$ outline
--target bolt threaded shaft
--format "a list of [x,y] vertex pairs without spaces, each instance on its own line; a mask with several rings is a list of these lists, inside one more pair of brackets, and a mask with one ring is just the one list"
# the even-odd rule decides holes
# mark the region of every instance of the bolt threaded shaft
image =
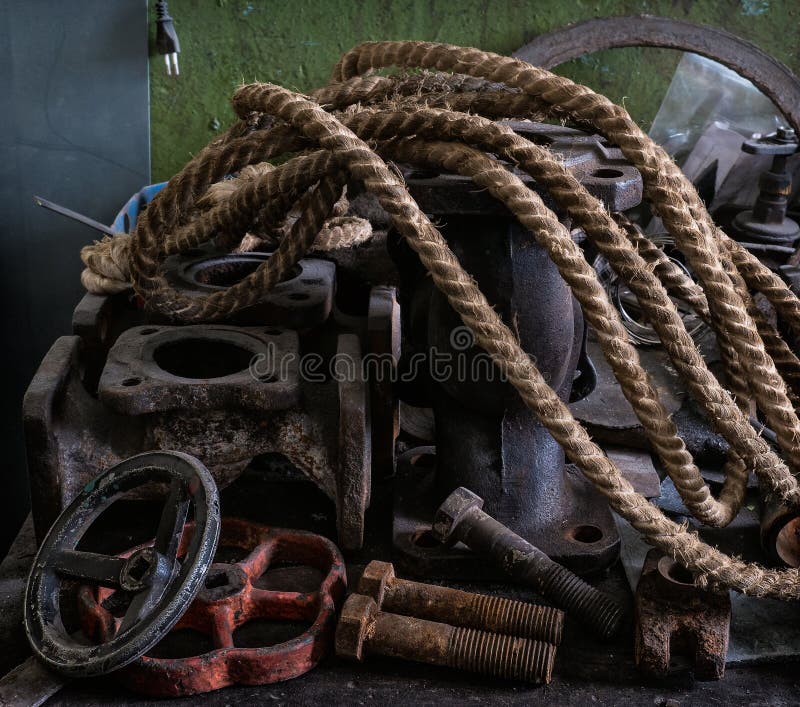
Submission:
[[621,625],[623,610],[614,600],[590,586],[564,567],[553,561],[542,551],[481,510],[482,499],[467,489],[460,486],[449,496],[437,511],[432,533],[442,541],[461,541],[473,550],[488,555],[512,578],[532,586],[547,599],[566,611],[574,614],[605,638],[613,637]]
[[556,563],[552,564],[537,576],[543,596],[555,598],[567,613],[571,613],[596,630],[601,637],[609,638],[616,634],[622,619],[623,612],[621,606],[604,594],[591,586],[562,566]]
[[551,679],[556,647],[549,643],[472,629],[456,628],[453,632],[448,651],[448,666],[455,668],[506,679],[519,680],[534,683],[549,683]]
[[466,608],[465,614],[474,617],[475,624],[488,631],[538,640],[558,646],[562,641],[563,621],[563,612],[553,607],[533,604],[490,595],[476,594],[470,606]]

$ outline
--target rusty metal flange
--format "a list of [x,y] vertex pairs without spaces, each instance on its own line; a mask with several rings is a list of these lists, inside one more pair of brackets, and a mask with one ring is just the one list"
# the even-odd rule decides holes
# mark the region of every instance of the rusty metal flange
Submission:
[[[332,646],[336,611],[345,593],[346,573],[343,558],[334,544],[325,538],[308,532],[271,528],[236,519],[223,519],[219,546],[249,552],[243,561],[230,564],[216,563],[212,566],[197,597],[173,630],[190,629],[210,636],[215,647],[211,652],[180,658],[162,658],[145,655],[118,674],[120,680],[133,690],[151,696],[179,696],[203,693],[235,684],[262,685],[298,677],[316,666]],[[237,647],[234,643],[234,631],[257,618],[311,622],[307,632],[280,644],[254,648]],[[302,564],[326,573],[317,590],[312,592],[277,591],[259,588],[256,581],[271,567],[279,563]],[[83,587],[80,594],[83,631],[96,640],[104,641],[114,636],[118,620],[104,607],[113,596],[112,590]]]
[[543,68],[549,69],[584,55],[607,49],[636,46],[662,47],[700,54],[724,65],[750,81],[769,98],[784,115],[795,130],[800,134],[800,79],[786,66],[752,43],[723,30],[682,20],[646,15],[593,19],[540,35],[514,53],[514,57]]

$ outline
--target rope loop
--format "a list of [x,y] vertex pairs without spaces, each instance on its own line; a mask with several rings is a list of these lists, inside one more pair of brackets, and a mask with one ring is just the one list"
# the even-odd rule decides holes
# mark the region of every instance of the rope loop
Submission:
[[[84,284],[92,291],[114,292],[131,285],[148,306],[182,323],[223,319],[259,300],[311,249],[368,239],[367,225],[337,211],[345,184],[355,181],[376,198],[459,315],[529,407],[611,506],[650,541],[705,581],[754,595],[791,600],[800,598],[799,570],[771,570],[725,555],[664,514],[634,490],[547,383],[534,364],[387,162],[393,160],[465,175],[500,201],[548,252],[595,331],[604,354],[662,464],[690,511],[705,524],[722,527],[734,520],[744,500],[748,474],[752,469],[767,489],[788,505],[800,506],[800,486],[795,475],[800,469],[800,423],[795,408],[800,390],[800,360],[754,303],[754,292],[771,303],[784,324],[800,333],[800,301],[773,272],[715,226],[696,192],[667,154],[644,134],[624,109],[588,88],[524,62],[475,49],[424,42],[365,42],[345,54],[334,68],[331,83],[306,96],[264,82],[240,87],[232,98],[239,122],[200,152],[160,192],[139,219],[134,232],[84,248]],[[509,164],[531,175],[591,241],[633,293],[688,390],[714,428],[730,445],[722,491],[714,498],[647,375],[605,288],[556,215],[508,168]],[[547,149],[512,132],[499,118],[564,120],[606,136],[642,174],[645,197],[662,220],[696,279],[696,284],[624,216],[607,212]],[[201,298],[189,298],[170,288],[159,268],[164,258],[210,240],[227,249],[241,248],[253,223],[279,234],[276,252],[251,275],[230,287]],[[670,295],[681,298],[715,332],[726,371],[727,389],[708,369]],[[777,435],[781,456],[754,431],[748,420],[751,400]],[[378,76],[376,69],[400,68],[397,75]],[[289,156],[277,167],[265,163]]]

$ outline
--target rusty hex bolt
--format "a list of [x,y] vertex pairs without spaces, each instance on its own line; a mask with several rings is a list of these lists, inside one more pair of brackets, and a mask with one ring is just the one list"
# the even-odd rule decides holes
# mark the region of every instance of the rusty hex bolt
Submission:
[[337,656],[362,661],[365,655],[384,655],[416,662],[450,667],[502,678],[538,683],[548,683],[551,678],[556,647],[549,643],[444,624],[380,611],[372,597],[353,593],[344,604],[337,627],[335,642]]
[[594,629],[602,638],[610,638],[619,630],[623,609],[609,597],[593,588],[567,569],[551,560],[548,556],[487,514],[482,509],[483,499],[461,486],[451,494],[436,512],[432,533],[441,542],[461,541],[473,550],[491,557],[510,577],[533,587],[546,598]]
[[544,641],[557,646],[561,641],[563,625],[563,612],[556,608],[429,584],[415,582],[397,578],[392,564],[375,560],[369,563],[362,574],[357,590],[359,594],[370,596],[383,611],[464,627]]

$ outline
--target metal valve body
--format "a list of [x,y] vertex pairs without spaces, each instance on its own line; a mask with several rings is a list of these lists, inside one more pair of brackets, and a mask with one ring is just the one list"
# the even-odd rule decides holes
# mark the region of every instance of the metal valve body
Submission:
[[[466,486],[485,499],[487,512],[555,557],[580,571],[593,571],[615,559],[619,539],[604,501],[565,462],[563,450],[527,407],[480,347],[406,244],[390,237],[390,247],[402,276],[400,294],[404,338],[400,396],[411,405],[432,408],[435,421],[435,473],[415,476],[408,486],[420,489],[420,493],[400,491],[395,513],[395,547],[405,559],[398,562],[408,571],[427,575],[449,566],[444,573],[469,576],[483,571],[456,549],[443,551],[419,542],[424,512],[413,511],[412,506],[441,501],[458,486]],[[405,175],[411,195],[439,226],[450,247],[504,320],[511,325],[525,350],[564,402],[569,401],[574,382],[590,381],[593,371],[584,350],[586,327],[580,309],[548,254],[513,216],[467,178],[410,171]],[[598,138],[560,127],[525,123],[514,127],[564,153],[567,165],[583,182],[613,209],[629,208],[641,200],[641,176]]]

